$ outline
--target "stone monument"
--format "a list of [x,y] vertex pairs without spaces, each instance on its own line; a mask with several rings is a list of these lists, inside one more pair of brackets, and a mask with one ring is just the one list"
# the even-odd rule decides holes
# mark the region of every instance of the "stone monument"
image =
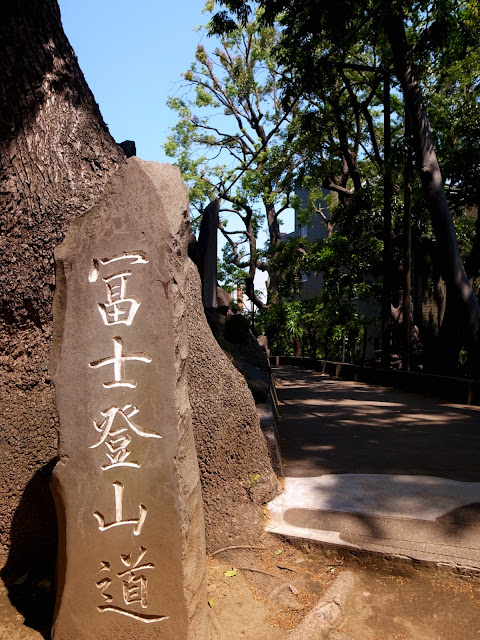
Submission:
[[137,640],[159,638],[163,640],[207,640],[204,524],[199,479],[188,396],[186,363],[188,344],[185,311],[188,217],[188,196],[176,168],[131,158],[113,179],[102,201],[73,223],[56,253],[57,262],[52,367],[60,424],[59,459],[52,478],[59,529],[59,548],[57,564],[57,602],[52,636],[54,640]]

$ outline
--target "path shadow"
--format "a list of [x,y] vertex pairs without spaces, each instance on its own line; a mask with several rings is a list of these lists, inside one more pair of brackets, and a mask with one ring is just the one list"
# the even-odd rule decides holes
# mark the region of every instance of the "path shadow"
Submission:
[[6,564],[0,572],[1,577],[8,591],[9,600],[24,618],[24,625],[35,629],[47,640],[49,639],[53,617],[55,600],[54,582],[57,545],[57,525],[54,502],[48,485],[57,459],[52,459],[37,472],[27,484],[13,519],[11,530],[11,545]]
[[401,474],[435,476],[470,482],[480,482],[480,468],[478,464],[480,408],[441,404],[433,399],[407,392],[336,379],[311,372],[284,369],[275,369],[275,376],[281,378],[284,384],[278,390],[281,407],[281,432],[283,452],[286,460],[284,471],[286,476],[299,477],[352,473]]
[[[290,500],[283,516],[287,524],[302,528],[330,531],[337,531],[344,540],[349,537],[368,537],[387,540],[396,538],[425,543],[449,540],[470,549],[478,549],[478,534],[480,519],[480,483],[464,483],[433,477],[341,474],[307,479],[289,487]],[[307,500],[305,500],[307,482],[311,482]],[[304,500],[295,501],[294,495],[303,496]]]
[[285,521],[292,526],[338,532],[344,540],[403,538],[413,545],[428,543],[449,544],[476,554],[480,546],[478,535],[480,520],[480,468],[478,464],[480,407],[446,404],[438,400],[409,392],[338,379],[312,372],[285,367],[275,370],[275,376],[283,381],[278,390],[285,476],[298,479],[331,476],[331,483],[312,490],[312,504],[285,512]]
[[451,555],[451,551],[446,548],[446,543],[450,543],[457,548],[456,556],[473,559],[477,558],[476,535],[476,528],[470,525],[454,523],[440,519],[433,521],[409,518],[402,519],[366,514],[331,511],[317,511],[313,509],[293,508],[285,511],[284,518],[287,524],[306,529],[334,532],[345,542],[360,546],[366,543],[375,543],[387,546],[408,549],[416,548],[421,549],[430,545],[446,555]]
[[443,515],[436,520],[441,522],[473,527],[480,527],[480,502],[475,502],[467,505],[463,505]]

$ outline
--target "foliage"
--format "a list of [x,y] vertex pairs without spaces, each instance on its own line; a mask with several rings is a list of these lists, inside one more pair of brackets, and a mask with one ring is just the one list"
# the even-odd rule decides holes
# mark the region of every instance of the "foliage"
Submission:
[[[371,234],[365,221],[366,230],[359,227],[357,235],[344,236],[340,230],[335,231],[331,236],[315,242],[308,242],[303,237],[287,241],[277,255],[278,264],[283,270],[284,277],[280,290],[282,294],[281,301],[262,310],[260,316],[260,325],[267,335],[272,352],[284,355],[300,355],[301,350],[315,357],[320,355],[334,359],[358,359],[359,355],[357,348],[363,337],[365,323],[373,321],[360,313],[361,301],[379,297],[382,242]],[[300,277],[302,273],[313,273],[322,275],[323,285],[320,295],[305,300],[295,299],[300,289]]]
[[305,238],[293,238],[283,242],[277,247],[275,252],[270,258],[270,267],[282,273],[282,279],[278,289],[278,292],[281,297],[286,299],[293,298],[300,294],[302,275],[308,273],[307,258],[311,243]]
[[278,355],[303,355],[315,358],[326,358],[339,361],[344,358],[353,362],[362,359],[358,348],[362,340],[366,320],[353,305],[324,304],[319,297],[312,297],[304,300],[284,301],[270,305],[260,311],[256,326],[267,336],[271,352]]
[[468,259],[472,248],[476,230],[476,219],[473,217],[464,213],[456,218],[454,220],[455,227],[457,238],[462,255],[466,259]]
[[[271,353],[282,355],[301,355],[302,343],[309,330],[312,331],[311,315],[308,313],[308,309],[314,307],[316,302],[312,299],[291,301],[280,299],[279,303],[274,303],[260,310],[257,322],[257,328],[267,336]],[[315,315],[313,326],[313,331],[317,330],[318,321]]]
[[374,278],[379,276],[380,271],[382,246],[380,241],[367,233],[362,233],[357,243],[352,244],[352,239],[338,232],[331,237],[313,244],[308,261],[311,272],[323,274],[324,283],[322,297],[327,300],[331,300],[338,304],[357,298],[367,299],[373,292],[378,293]]
[[448,67],[434,68],[424,82],[426,99],[430,108],[432,125],[435,133],[435,140],[442,166],[448,196],[456,215],[463,213],[466,206],[477,205],[480,199],[480,101],[479,97],[480,77],[480,50],[477,48],[467,53],[463,59],[452,62]]
[[217,259],[217,279],[223,289],[229,293],[244,288],[245,280],[245,270],[240,268],[233,264],[228,256],[230,249],[229,245],[225,245],[223,248],[224,259],[222,261]]
[[[338,306],[351,299],[348,289],[348,266],[343,274],[336,259],[349,243],[355,247],[365,221],[362,213],[370,208],[374,214],[363,231],[385,244],[384,277],[388,277],[388,253],[394,256],[396,272],[391,280],[397,289],[394,297],[400,305],[404,282],[399,271],[405,270],[406,220],[403,211],[404,190],[411,163],[409,148],[415,147],[418,173],[408,180],[412,187],[414,253],[419,264],[427,258],[421,254],[428,249],[435,264],[431,276],[438,278],[439,268],[447,287],[447,299],[465,330],[456,332],[464,344],[478,342],[479,306],[460,260],[467,259],[467,271],[473,279],[480,276],[480,223],[475,224],[480,200],[480,122],[478,33],[480,14],[476,0],[401,1],[343,0],[333,3],[322,0],[260,0],[266,24],[279,20],[282,35],[276,46],[277,58],[285,70],[283,104],[299,104],[298,126],[308,133],[301,138],[309,153],[301,175],[302,182],[317,190],[320,185],[338,194],[339,204],[331,219],[341,234],[319,252],[317,269],[336,274],[327,284],[337,296]],[[297,255],[293,246],[277,257],[287,274],[284,293],[294,294],[299,287],[294,272],[305,272],[307,260]],[[219,13],[215,25],[218,30],[227,29],[231,14],[243,19],[249,15],[250,3],[239,0],[222,0],[225,11]],[[384,188],[391,176],[393,183],[393,224],[382,229],[389,198]],[[387,98],[384,89],[391,83],[391,144],[382,120]],[[423,282],[424,292],[437,287],[432,280],[432,287]],[[414,310],[421,326],[422,308]],[[442,167],[444,186],[441,182],[437,156]],[[453,231],[452,216],[457,230],[459,248]],[[427,240],[434,236],[440,251]],[[422,181],[424,201],[419,198]],[[420,290],[414,300],[423,298]],[[431,222],[425,215],[427,207]]]
[[[271,254],[280,242],[279,216],[289,205],[289,199],[298,170],[305,158],[300,154],[296,141],[302,133],[295,125],[295,108],[285,111],[280,96],[280,74],[272,53],[278,38],[277,28],[260,24],[259,15],[252,13],[251,19],[242,26],[238,21],[230,24],[231,30],[219,36],[219,46],[210,54],[202,44],[197,48],[196,60],[185,74],[185,94],[168,99],[169,106],[177,112],[179,118],[165,146],[167,155],[174,159],[189,187],[191,204],[201,213],[210,199],[219,198],[222,202],[219,228],[231,248],[225,256],[238,268],[245,268],[245,286],[247,294],[259,306],[263,305],[252,289],[256,269],[269,270],[267,256],[257,248],[258,231],[263,225],[267,226]],[[207,12],[212,12],[213,4],[207,3]],[[270,275],[271,289],[277,281]],[[211,31],[211,25],[203,29]]]

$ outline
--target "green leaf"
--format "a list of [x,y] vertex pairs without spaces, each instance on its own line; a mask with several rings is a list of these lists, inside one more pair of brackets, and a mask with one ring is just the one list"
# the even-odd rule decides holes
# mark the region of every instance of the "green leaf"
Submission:
[[278,555],[277,556],[283,553],[283,550],[281,549],[277,549],[274,553],[274,555]]
[[227,571],[223,574],[227,577],[233,577],[237,575],[237,571],[234,569],[230,570]]

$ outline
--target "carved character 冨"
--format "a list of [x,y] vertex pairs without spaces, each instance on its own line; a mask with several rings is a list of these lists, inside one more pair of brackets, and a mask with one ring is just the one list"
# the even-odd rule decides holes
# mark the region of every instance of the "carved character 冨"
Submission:
[[[131,294],[128,298],[126,291],[127,279],[133,272],[128,269],[107,275],[102,279],[107,288],[107,301],[103,303],[98,304],[100,314],[105,325],[114,325],[123,324],[130,326],[140,306],[140,300],[135,296]],[[88,277],[89,282],[93,283],[97,281],[101,265],[107,265],[120,260],[131,260],[130,264],[147,264],[149,261],[146,253],[142,251],[136,252],[127,252],[108,258],[98,260],[93,258],[93,265]]]

